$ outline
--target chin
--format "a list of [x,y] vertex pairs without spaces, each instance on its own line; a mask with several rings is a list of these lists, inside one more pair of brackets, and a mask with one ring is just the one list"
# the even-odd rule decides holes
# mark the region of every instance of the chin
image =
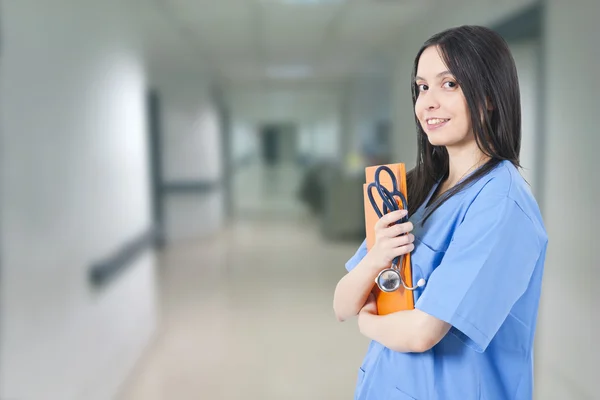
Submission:
[[452,140],[450,140],[446,137],[441,137],[437,135],[433,134],[427,134],[428,140],[431,145],[436,146],[450,146],[456,142]]
[[426,134],[431,145],[436,146],[441,146],[450,147],[460,145],[465,142],[466,137],[464,135],[456,134],[456,132],[440,130],[441,131],[437,131],[429,132],[425,131]]

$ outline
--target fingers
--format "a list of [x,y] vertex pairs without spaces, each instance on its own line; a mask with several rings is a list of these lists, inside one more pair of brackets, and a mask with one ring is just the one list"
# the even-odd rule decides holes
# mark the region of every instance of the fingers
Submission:
[[391,260],[399,256],[401,256],[411,252],[414,250],[414,235],[410,234],[402,236],[389,239],[386,245],[387,247],[387,257]]
[[389,227],[383,228],[376,230],[376,237],[381,238],[394,238],[398,236],[403,235],[412,231],[414,227],[411,221],[406,223],[393,225]]
[[409,243],[409,244],[392,249],[392,258],[395,258],[409,253],[413,251],[415,247],[413,243]]
[[401,224],[397,224],[385,229],[385,235],[390,235],[386,237],[396,237],[402,235],[403,235],[412,231],[414,227],[411,221]]
[[410,233],[413,229],[413,225],[410,221],[403,223],[395,223],[407,215],[407,210],[398,210],[389,213],[381,217],[375,225],[375,231],[376,241],[374,247],[370,250],[372,264],[375,269],[386,268],[396,258],[412,252],[415,247],[413,243],[415,239],[414,235]]
[[362,308],[361,311],[374,313],[377,312],[377,301],[375,295],[372,293],[370,293],[365,302],[365,303]]
[[375,295],[371,292],[368,296],[366,301],[365,304],[374,303],[376,303],[376,299]]
[[384,215],[377,221],[374,227],[376,229],[381,229],[387,227],[401,219],[407,215],[407,210],[397,210]]
[[390,239],[390,243],[391,247],[396,248],[396,247],[405,246],[414,242],[414,235],[410,234],[407,235],[406,235],[395,237]]

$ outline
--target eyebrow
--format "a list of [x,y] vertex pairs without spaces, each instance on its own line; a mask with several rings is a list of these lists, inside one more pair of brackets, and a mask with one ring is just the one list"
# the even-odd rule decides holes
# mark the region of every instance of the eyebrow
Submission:
[[[442,72],[441,72],[436,75],[436,78],[439,78],[446,75],[451,75],[453,74],[449,71],[447,70]],[[416,75],[415,80],[425,80],[426,82],[426,79]]]

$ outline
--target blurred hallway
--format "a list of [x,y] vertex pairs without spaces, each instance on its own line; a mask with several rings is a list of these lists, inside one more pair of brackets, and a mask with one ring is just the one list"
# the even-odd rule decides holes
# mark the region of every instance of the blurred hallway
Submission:
[[242,219],[285,219],[289,220],[302,219],[308,217],[307,211],[300,202],[298,195],[298,189],[304,172],[302,168],[292,163],[283,163],[272,166],[267,166],[257,160],[240,167],[233,179],[233,210],[232,214]]
[[599,190],[596,173],[600,134],[591,117],[600,107],[592,84],[597,83],[600,0],[413,1],[313,0],[136,0],[74,1],[4,0],[0,6],[0,400],[45,400],[350,399],[368,342],[353,322],[336,323],[332,308],[334,287],[364,234],[363,184],[365,166],[401,162],[411,169],[417,161],[417,140],[412,99],[414,58],[424,40],[443,29],[471,23],[490,27],[507,39],[518,68],[522,107],[521,162],[540,206],[550,238],[536,338],[536,400],[597,400],[598,333],[600,301],[594,290],[600,281],[596,234],[592,229]]
[[295,168],[285,166],[268,171],[255,164],[241,173],[236,181],[242,190],[245,182],[261,182],[254,187],[264,187],[269,197],[244,190],[247,208],[242,210],[238,219],[213,238],[173,245],[159,255],[159,284],[161,296],[162,325],[156,341],[142,360],[124,390],[121,400],[254,399],[348,399],[352,397],[357,369],[368,343],[358,332],[354,321],[342,324],[336,322],[332,309],[333,288],[344,272],[343,265],[359,243],[322,243],[316,224],[290,196],[294,191]]

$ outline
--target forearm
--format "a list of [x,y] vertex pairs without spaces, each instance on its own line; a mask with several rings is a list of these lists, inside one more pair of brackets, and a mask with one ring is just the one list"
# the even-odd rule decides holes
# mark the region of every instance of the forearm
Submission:
[[427,317],[421,312],[417,310],[407,310],[381,316],[377,315],[360,313],[359,322],[359,329],[363,335],[397,352],[423,352],[428,350],[436,344],[435,337],[431,332],[432,328],[427,323]]
[[374,282],[378,272],[371,264],[370,258],[367,254],[363,259],[356,267],[342,278],[337,284],[334,295],[334,310],[336,317],[340,322],[357,315],[365,303],[374,286]]

